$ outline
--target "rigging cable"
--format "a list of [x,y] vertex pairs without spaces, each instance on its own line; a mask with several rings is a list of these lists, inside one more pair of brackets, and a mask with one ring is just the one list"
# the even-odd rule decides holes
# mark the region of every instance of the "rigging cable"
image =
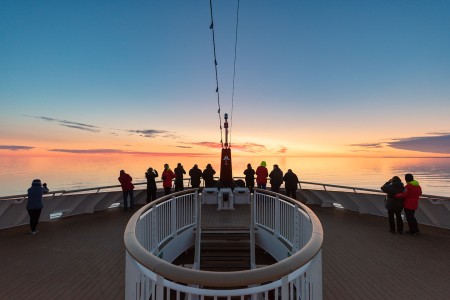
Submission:
[[223,149],[222,125],[221,117],[220,100],[219,88],[217,63],[216,50],[215,41],[214,24],[213,15],[212,4],[212,0],[210,0],[210,7],[211,23],[210,28],[212,32],[213,47],[214,55],[215,74],[216,78],[216,89],[218,106],[219,122],[220,132],[221,136],[221,140],[220,142]]
[[239,12],[240,0],[238,0],[237,3],[236,21],[235,38],[234,57],[233,75],[232,94],[232,100],[231,113],[230,126],[230,130],[229,135],[230,133],[229,145],[231,148],[231,137],[233,121],[233,112],[234,102],[235,82],[236,67],[237,47],[238,28],[239,22]]

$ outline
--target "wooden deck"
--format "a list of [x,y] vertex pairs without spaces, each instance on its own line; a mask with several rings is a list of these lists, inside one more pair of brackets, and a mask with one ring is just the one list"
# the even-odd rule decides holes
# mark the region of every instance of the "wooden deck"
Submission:
[[[39,224],[39,233],[33,236],[28,234],[29,228],[24,226],[0,230],[0,251],[2,279],[0,283],[0,299],[124,299],[124,287],[125,251],[123,243],[123,231],[131,213],[127,213],[118,208],[87,215],[82,215]],[[375,216],[356,214],[332,208],[312,207],[324,226],[323,264],[323,291],[324,299],[450,299],[450,231],[421,225],[422,235],[415,237],[404,235],[393,235],[388,232],[387,219]],[[233,223],[228,211],[223,216],[224,221]]]

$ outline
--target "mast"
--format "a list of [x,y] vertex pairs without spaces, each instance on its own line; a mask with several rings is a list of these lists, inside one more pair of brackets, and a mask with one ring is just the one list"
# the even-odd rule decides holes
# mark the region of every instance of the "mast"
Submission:
[[222,147],[221,162],[220,179],[220,183],[222,187],[232,187],[233,185],[232,169],[231,152],[231,148],[229,148],[228,137],[228,132],[229,134],[228,127],[229,129],[228,122],[228,115],[226,112],[224,116],[225,122],[224,120],[225,136],[225,143]]

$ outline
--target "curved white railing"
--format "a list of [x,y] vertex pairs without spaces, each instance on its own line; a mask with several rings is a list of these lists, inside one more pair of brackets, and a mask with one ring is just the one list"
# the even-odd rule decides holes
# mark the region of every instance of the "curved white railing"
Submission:
[[[254,299],[267,299],[268,295],[283,299],[322,299],[321,249],[323,234],[321,224],[312,211],[302,204],[288,197],[278,194],[256,189],[252,202],[252,232],[259,231],[252,240],[272,255],[278,262],[272,265],[250,270],[234,272],[216,272],[196,270],[195,260],[193,270],[171,264],[177,256],[195,244],[198,248],[200,244],[195,238],[194,229],[199,237],[201,230],[199,223],[201,219],[200,201],[195,190],[180,192],[163,198],[142,208],[130,219],[125,232],[124,239],[127,251],[126,258],[126,299],[162,299],[167,298],[186,299],[197,299],[197,297],[215,297],[250,296]],[[172,230],[165,234],[159,234],[162,225]],[[171,218],[171,226],[164,223],[161,218]],[[195,213],[186,217],[184,210]],[[179,219],[188,220],[178,225]],[[170,213],[163,207],[171,207]]]

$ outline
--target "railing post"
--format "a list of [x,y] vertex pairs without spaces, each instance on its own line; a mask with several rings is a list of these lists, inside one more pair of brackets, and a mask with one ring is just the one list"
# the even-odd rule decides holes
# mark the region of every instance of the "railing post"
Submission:
[[275,217],[274,224],[274,228],[275,234],[276,236],[280,236],[281,223],[280,212],[280,202],[279,197],[277,194],[275,201],[275,210],[274,215],[275,213],[274,219]]
[[297,213],[294,213],[294,231],[292,253],[294,253],[300,250],[301,246],[300,245],[300,231],[302,230],[300,222],[300,214],[297,212],[299,211],[299,207],[298,204],[295,204],[295,210]]
[[250,227],[250,263],[251,269],[255,269],[256,267],[256,260],[255,255],[256,257],[255,250],[255,225],[256,227],[255,220],[255,192],[252,196],[251,194],[250,203],[251,218]]
[[156,283],[156,300],[163,300],[164,298],[164,287],[163,283],[164,279],[162,276],[158,275],[157,274]]
[[155,206],[152,211],[151,214],[151,244],[149,248],[151,250],[154,254],[158,247],[158,231],[159,225],[158,227],[157,212],[157,206]]
[[288,276],[283,276],[281,280],[281,299],[289,299],[289,287]]
[[170,234],[173,236],[175,236],[177,231],[177,227],[176,229],[177,223],[177,213],[176,209],[177,205],[176,197],[174,196],[173,195],[171,202],[170,200],[171,218],[171,223]]
[[198,189],[195,194],[195,205],[196,227],[195,243],[194,252],[194,264],[193,268],[196,269],[200,269],[200,265],[201,263],[200,259],[201,247],[201,199],[198,194]]

